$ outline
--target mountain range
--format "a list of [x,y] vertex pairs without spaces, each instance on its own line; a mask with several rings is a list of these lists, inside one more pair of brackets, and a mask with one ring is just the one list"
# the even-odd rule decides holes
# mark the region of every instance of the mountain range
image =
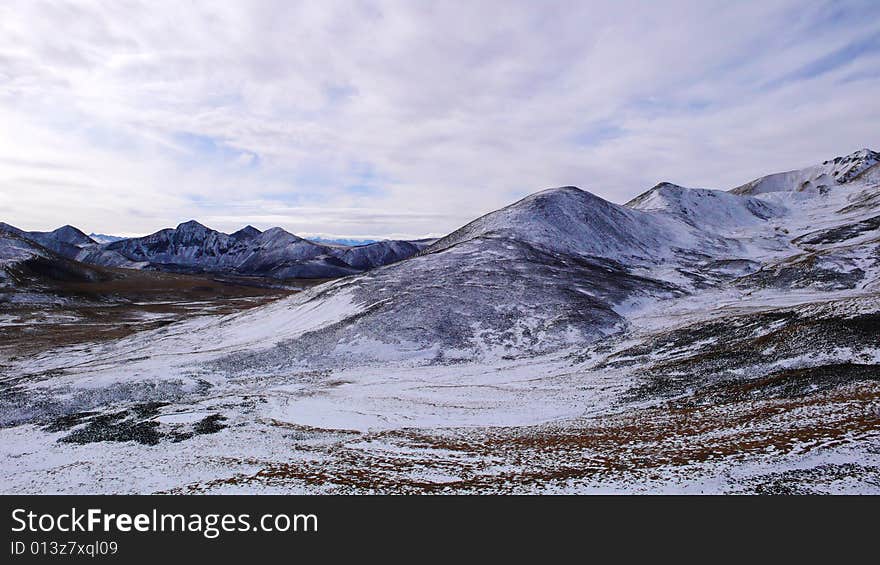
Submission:
[[[874,232],[880,207],[876,189],[879,154],[866,149],[804,169],[769,175],[726,192],[661,183],[621,206],[574,187],[547,189],[479,218],[439,240],[383,241],[357,246],[318,244],[275,227],[264,232],[250,226],[228,235],[192,221],[147,236],[99,243],[69,224],[52,232],[28,232],[0,223],[0,232],[15,236],[19,257],[23,239],[71,261],[97,266],[266,276],[280,279],[350,277],[317,290],[316,303],[336,294],[350,294],[353,304],[368,305],[368,312],[358,312],[351,326],[341,325],[326,343],[377,335],[423,350],[427,342],[444,356],[478,347],[551,349],[564,343],[595,339],[626,323],[622,305],[689,293],[724,283],[753,284],[850,284],[863,269],[855,265],[862,248],[849,241]],[[390,268],[364,273],[392,263]]]
[[[476,220],[430,245],[411,259],[321,286],[289,300],[288,310],[307,310],[320,317],[322,310],[338,321],[290,342],[285,348],[253,355],[261,363],[290,363],[293,357],[305,363],[321,363],[335,355],[349,359],[356,351],[361,361],[417,357],[439,361],[492,354],[531,355],[573,345],[589,343],[631,327],[631,315],[677,297],[700,297],[729,287],[783,291],[849,291],[877,287],[880,268],[878,225],[880,221],[880,168],[877,153],[864,150],[819,166],[758,179],[748,185],[759,189],[712,190],[661,183],[622,206],[572,186],[544,190]],[[245,317],[258,320],[261,313],[253,312]]]
[[[101,491],[178,492],[643,492],[878,492],[880,402],[880,153],[863,150],[799,170],[771,174],[725,191],[663,182],[620,205],[571,185],[541,190],[430,242],[386,242],[360,247],[322,246],[276,229],[222,234],[192,222],[142,238],[97,245],[64,227],[56,236],[5,232],[0,243],[0,285],[13,285],[28,257],[58,258],[101,275],[105,268],[82,262],[125,260],[141,268],[192,269],[302,276],[328,264],[347,275],[230,315],[200,315],[106,341],[92,340],[31,355],[7,355],[0,364],[0,432],[17,464],[4,478],[22,490],[90,491],[80,469],[99,469]],[[76,449],[75,444],[116,442],[110,449]]]
[[123,238],[96,235],[98,240],[69,225],[47,232],[28,232],[5,223],[0,223],[0,234],[12,234],[44,248],[66,259],[97,266],[136,269],[145,269],[189,273],[218,273],[269,277],[279,279],[308,278],[335,278],[358,273],[412,256],[428,245],[432,240],[400,241],[380,241],[356,246],[317,243],[293,235],[280,228],[273,228],[263,232],[249,225],[232,234],[226,234],[206,227],[194,220],[143,237]]

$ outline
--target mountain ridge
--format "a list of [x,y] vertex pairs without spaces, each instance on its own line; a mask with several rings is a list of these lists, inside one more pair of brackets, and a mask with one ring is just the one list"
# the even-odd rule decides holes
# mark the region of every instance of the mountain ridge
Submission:
[[730,190],[731,193],[741,195],[755,195],[764,193],[783,192],[797,192],[822,193],[828,190],[833,186],[850,182],[865,171],[880,162],[880,154],[872,150],[865,148],[844,156],[839,156],[825,161],[821,164],[799,169],[770,174],[753,180]]
[[67,258],[99,266],[191,272],[226,272],[275,278],[334,278],[350,275],[410,257],[427,244],[419,241],[389,240],[354,246],[320,244],[290,233],[279,227],[261,231],[249,225],[231,234],[214,230],[193,219],[142,237],[122,238],[113,237],[100,243],[73,226],[66,225],[51,232],[27,232],[9,224],[0,223],[0,230],[8,231],[47,247]]
[[[857,288],[880,274],[880,260],[864,262],[877,246],[868,235],[875,224],[862,218],[867,212],[840,214],[834,211],[864,192],[880,193],[880,187],[854,174],[835,191],[810,193],[810,200],[780,200],[778,194],[738,194],[723,190],[691,189],[663,182],[622,206],[572,186],[542,190],[476,219],[435,242],[413,258],[313,289],[307,296],[289,299],[291,309],[321,309],[344,298],[352,305],[349,313],[305,342],[297,338],[280,355],[315,364],[333,354],[335,343],[340,351],[369,352],[366,358],[412,354],[418,350],[429,357],[479,356],[491,351],[530,355],[577,343],[587,343],[628,327],[630,316],[671,298],[694,295],[716,288],[747,288],[789,291],[806,287],[820,293]],[[798,184],[776,187],[797,194]],[[829,242],[816,252],[814,241]],[[851,171],[853,159],[840,158]],[[819,227],[829,228],[806,238]]]

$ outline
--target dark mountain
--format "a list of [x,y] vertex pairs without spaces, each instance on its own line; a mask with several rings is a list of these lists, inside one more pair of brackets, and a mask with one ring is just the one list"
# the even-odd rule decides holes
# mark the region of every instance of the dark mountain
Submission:
[[297,236],[277,227],[262,232],[250,225],[230,235],[206,227],[194,220],[142,237],[122,240],[84,250],[79,256],[81,260],[97,264],[123,266],[126,261],[132,267],[185,272],[219,272],[280,278],[334,278],[354,274],[412,256],[420,249],[418,245],[400,241],[384,241],[357,247],[322,245]]
[[75,258],[83,246],[94,245],[96,242],[80,230],[70,225],[66,225],[51,232],[25,231],[5,223],[0,222],[0,231],[12,233],[37,243],[67,258]]
[[197,273],[222,273],[280,278],[336,278],[358,273],[410,257],[426,246],[431,239],[413,242],[399,241],[382,241],[360,246],[330,245],[316,243],[289,233],[281,228],[273,228],[262,232],[252,226],[247,226],[230,235],[208,228],[193,219],[172,228],[164,229],[147,236],[135,238],[117,238],[100,244],[73,226],[65,226],[51,232],[28,232],[0,222],[0,231],[13,233],[70,259],[101,266]]
[[[61,283],[99,281],[113,279],[113,274],[102,268],[75,261],[37,243],[30,238],[21,236],[4,224],[0,229],[0,302],[36,303],[54,300],[52,293]],[[79,238],[74,232],[72,237]]]
[[232,237],[237,240],[242,240],[251,239],[260,235],[261,231],[249,225],[231,234],[231,238]]

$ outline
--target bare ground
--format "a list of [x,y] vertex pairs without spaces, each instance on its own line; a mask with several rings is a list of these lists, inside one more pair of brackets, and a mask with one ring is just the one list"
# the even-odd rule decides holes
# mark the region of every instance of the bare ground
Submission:
[[178,274],[120,269],[103,269],[108,275],[105,280],[87,281],[40,281],[28,289],[54,297],[51,303],[31,304],[0,301],[0,352],[13,357],[32,354],[62,346],[121,338],[137,331],[152,329],[194,316],[231,313],[261,305],[323,282],[319,280],[297,280],[281,281],[260,278]]

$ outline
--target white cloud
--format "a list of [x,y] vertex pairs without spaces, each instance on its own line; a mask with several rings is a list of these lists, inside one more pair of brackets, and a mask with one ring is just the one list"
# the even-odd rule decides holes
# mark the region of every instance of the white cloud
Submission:
[[31,229],[48,229],[67,222],[105,233],[145,233],[192,218],[229,231],[248,223],[264,227],[277,224],[297,232],[369,235],[444,233],[481,214],[543,187],[574,184],[621,202],[661,180],[723,189],[777,169],[798,167],[878,143],[876,94],[880,80],[880,6],[873,2],[480,2],[242,2],[13,2],[0,8],[0,220]]

